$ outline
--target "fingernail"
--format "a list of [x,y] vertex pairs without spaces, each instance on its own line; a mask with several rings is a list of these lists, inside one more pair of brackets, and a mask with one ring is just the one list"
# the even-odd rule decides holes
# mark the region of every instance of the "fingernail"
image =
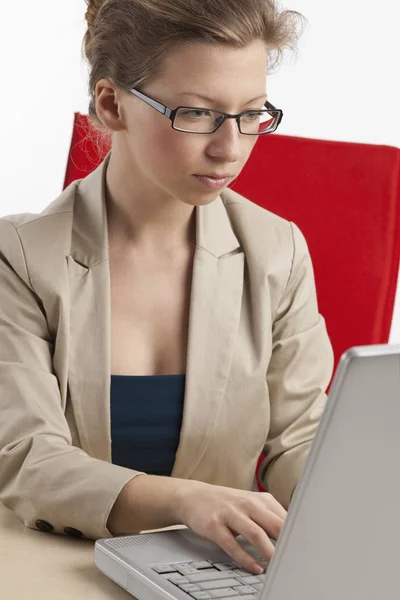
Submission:
[[257,574],[262,574],[264,571],[263,567],[259,566],[261,565],[255,564],[253,565],[254,571]]

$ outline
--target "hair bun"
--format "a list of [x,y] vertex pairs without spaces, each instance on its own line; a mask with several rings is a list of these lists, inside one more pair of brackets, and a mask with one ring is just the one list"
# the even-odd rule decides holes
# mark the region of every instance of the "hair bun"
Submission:
[[101,7],[105,2],[107,0],[85,0],[88,7],[85,16],[88,25],[89,31],[93,28],[95,20],[99,11]]

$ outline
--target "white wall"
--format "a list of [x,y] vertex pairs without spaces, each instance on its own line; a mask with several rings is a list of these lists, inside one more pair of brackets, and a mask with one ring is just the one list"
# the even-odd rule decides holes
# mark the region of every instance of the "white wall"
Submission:
[[[268,80],[268,93],[273,104],[284,109],[285,115],[280,134],[400,146],[400,87],[399,82],[400,38],[398,31],[400,20],[400,3],[396,0],[336,0],[332,2],[313,0],[289,0],[280,6],[300,11],[310,22],[301,39],[297,57],[289,53],[279,69]],[[85,31],[84,13],[86,6],[84,0],[65,0],[56,3],[52,0],[3,0],[1,14],[0,45],[2,80],[0,99],[0,113],[2,117],[0,153],[1,179],[0,216],[20,212],[38,212],[53,200],[62,190],[74,111],[87,112],[87,67],[80,57],[81,42]],[[400,344],[400,290],[399,286],[390,342]],[[47,176],[42,179],[41,165]]]

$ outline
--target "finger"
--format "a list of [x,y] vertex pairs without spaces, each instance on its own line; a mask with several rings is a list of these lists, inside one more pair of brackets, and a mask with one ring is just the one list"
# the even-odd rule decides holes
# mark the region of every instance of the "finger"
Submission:
[[249,512],[249,518],[261,528],[272,540],[277,540],[282,532],[284,525],[285,521],[283,519],[267,508],[261,507],[260,509],[256,508]]
[[272,539],[277,540],[282,531],[285,520],[279,516],[272,510],[270,508],[269,504],[259,500],[255,502],[253,501],[247,503],[245,512],[238,514],[247,515],[245,516],[264,530]]
[[277,515],[283,519],[286,519],[287,515],[287,512],[281,504],[269,493],[263,492],[265,493],[259,493],[261,497],[261,499],[267,503],[268,508],[272,511]]
[[251,556],[235,538],[228,528],[224,526],[217,531],[213,540],[239,565],[245,569],[255,574],[259,574],[263,571],[263,567]]
[[231,513],[229,521],[227,523],[228,527],[240,532],[240,533],[258,552],[262,556],[269,562],[270,561],[275,550],[275,546],[270,540],[269,535],[273,536],[278,529],[278,525],[281,519],[272,513],[270,513],[270,521],[264,528],[247,516],[238,512],[236,513]]

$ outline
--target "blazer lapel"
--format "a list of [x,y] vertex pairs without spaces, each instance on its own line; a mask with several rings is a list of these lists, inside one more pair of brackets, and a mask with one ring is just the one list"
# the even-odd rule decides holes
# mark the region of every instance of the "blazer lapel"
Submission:
[[[194,472],[202,457],[212,434],[216,415],[223,398],[230,367],[240,317],[244,267],[244,254],[232,229],[222,199],[219,197],[209,205],[196,207],[196,248],[193,268],[189,325],[184,412],[180,440],[172,473],[174,477],[188,478]],[[111,151],[101,165],[78,185],[76,193],[70,254],[67,258],[70,290],[70,321],[69,384],[72,406],[83,449],[91,455],[111,462],[110,411],[110,325],[110,284],[107,219],[105,200],[105,174]]]
[[76,422],[82,448],[91,456],[111,462],[110,401],[110,288],[107,221],[104,188],[105,167],[109,160],[110,153],[101,165],[87,177],[80,182],[77,188],[73,212],[73,224],[70,254],[67,258],[68,266],[70,297],[70,314],[69,385],[72,408]]
[[177,450],[175,464],[171,475],[180,478],[188,478],[193,474],[205,451],[214,429],[214,425],[219,408],[223,399],[240,318],[244,267],[244,255],[233,232],[224,206],[221,199],[217,198],[214,202],[206,206],[200,206],[197,210],[197,244],[194,260],[191,297],[184,411],[179,445]]

